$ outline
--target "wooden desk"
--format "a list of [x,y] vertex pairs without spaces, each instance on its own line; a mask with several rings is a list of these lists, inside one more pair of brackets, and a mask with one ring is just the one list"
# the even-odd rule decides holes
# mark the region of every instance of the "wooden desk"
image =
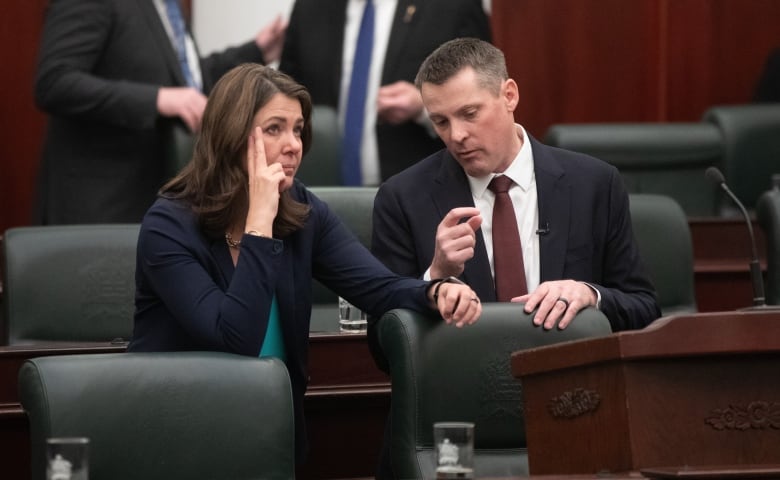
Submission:
[[[362,477],[373,476],[381,443],[385,420],[389,410],[390,379],[376,368],[368,349],[365,334],[335,334],[311,334],[309,355],[310,381],[305,400],[305,409],[311,451],[307,465],[296,473],[298,478],[316,479]],[[17,390],[17,375],[22,363],[27,359],[42,356],[95,353],[119,353],[125,351],[125,344],[112,345],[107,343],[49,343],[36,345],[0,347],[0,450],[3,468],[3,478],[16,479],[30,479],[30,449],[29,428],[26,416],[19,402]],[[337,437],[332,434],[336,431],[341,432]]]
[[[727,219],[717,218],[689,218],[689,225],[692,239],[694,259],[694,282],[698,307],[701,312],[728,311],[751,306],[753,295],[749,269],[751,249],[746,223],[740,218]],[[766,269],[766,245],[765,234],[757,223],[753,221],[753,227],[762,268]]]
[[[777,416],[780,403],[780,385],[775,380],[780,363],[780,310],[699,314],[664,318],[641,330],[519,351],[512,354],[512,371],[522,382],[530,472],[537,474],[571,474],[604,470],[629,471],[689,465],[705,468],[727,463],[736,466],[737,472],[756,471],[756,467],[776,467],[780,460],[780,423]],[[565,455],[559,454],[561,438],[577,438],[565,446]]]

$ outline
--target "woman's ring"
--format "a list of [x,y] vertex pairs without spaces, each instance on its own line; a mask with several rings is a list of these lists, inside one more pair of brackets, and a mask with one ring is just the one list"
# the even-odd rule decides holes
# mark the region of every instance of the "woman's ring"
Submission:
[[479,303],[479,299],[476,297],[472,297],[470,300],[473,302]]
[[565,309],[568,309],[569,305],[569,301],[564,297],[559,297],[557,301],[563,302],[565,305]]

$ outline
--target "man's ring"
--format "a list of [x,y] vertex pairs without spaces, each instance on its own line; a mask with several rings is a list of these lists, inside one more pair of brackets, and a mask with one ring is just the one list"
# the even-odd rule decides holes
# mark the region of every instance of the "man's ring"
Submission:
[[473,302],[479,303],[479,299],[477,297],[473,297],[469,300]]
[[557,301],[563,302],[565,305],[565,309],[568,309],[569,305],[569,301],[564,297],[559,297]]

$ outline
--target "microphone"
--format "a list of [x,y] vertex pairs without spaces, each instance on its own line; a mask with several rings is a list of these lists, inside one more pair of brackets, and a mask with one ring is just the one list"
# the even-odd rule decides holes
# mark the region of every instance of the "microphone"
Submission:
[[544,222],[544,225],[540,224],[542,223],[540,221],[539,228],[534,232],[538,235],[543,236],[549,234],[550,230],[549,226],[549,222]]
[[720,186],[722,190],[726,193],[739,208],[744,216],[747,226],[752,249],[752,257],[750,263],[750,268],[751,280],[753,291],[753,305],[759,307],[765,306],[765,300],[763,280],[751,220],[746,209],[734,193],[727,186],[722,172],[716,167],[710,165],[705,172],[705,176],[710,180]]

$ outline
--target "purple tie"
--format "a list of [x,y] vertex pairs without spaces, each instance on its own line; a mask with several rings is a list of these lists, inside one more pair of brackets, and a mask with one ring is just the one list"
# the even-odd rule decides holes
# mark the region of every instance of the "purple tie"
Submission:
[[514,297],[527,293],[527,289],[521,244],[516,217],[508,191],[513,182],[509,177],[502,175],[493,178],[488,187],[495,195],[492,219],[492,236],[496,293],[499,302],[508,302]]

